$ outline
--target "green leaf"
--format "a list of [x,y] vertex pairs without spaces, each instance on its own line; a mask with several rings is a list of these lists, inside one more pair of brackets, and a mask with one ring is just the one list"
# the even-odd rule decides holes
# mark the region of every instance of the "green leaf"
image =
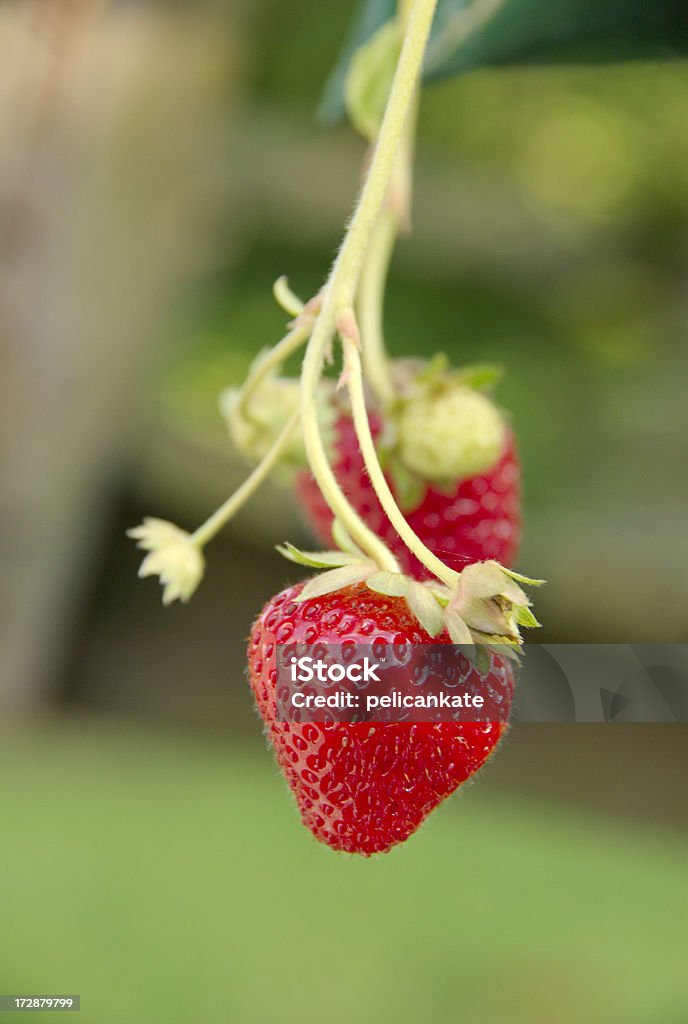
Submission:
[[[484,66],[571,63],[607,63],[632,60],[661,60],[685,56],[688,52],[688,27],[686,20],[685,0],[439,0],[425,63],[424,81],[433,81]],[[321,118],[331,124],[344,116],[344,84],[352,56],[395,12],[395,0],[363,0],[346,44],[326,87],[319,112]]]
[[679,0],[472,0],[440,0],[426,59],[425,80],[441,78],[484,65],[578,62],[603,62],[674,57],[688,52],[688,35],[685,16],[685,4]]
[[444,613],[442,607],[430,589],[420,582],[410,580],[406,597],[410,609],[422,627],[433,638],[444,630]]
[[307,581],[301,592],[295,600],[301,602],[335,592],[363,581],[374,571],[370,564],[359,563],[336,568],[320,574]]
[[282,556],[294,563],[317,569],[345,566],[360,562],[360,556],[335,550],[314,552],[302,551],[287,541],[284,545],[279,545],[275,548]]
[[521,665],[521,642],[509,638],[491,634],[486,634],[476,630],[472,630],[473,642],[486,648],[496,654],[507,658],[517,664]]
[[511,569],[504,566],[500,566],[502,572],[518,583],[530,586],[541,586],[545,584],[546,580],[530,578],[518,573]]
[[472,633],[461,616],[450,605],[445,609],[444,616],[444,621],[447,630],[453,643],[459,645],[470,644],[474,643]]
[[415,381],[424,384],[440,382],[444,379],[450,367],[448,356],[443,352],[436,352],[431,358],[420,372],[415,376]]
[[409,585],[409,581],[403,574],[386,571],[379,571],[368,577],[366,581],[368,588],[376,592],[387,596],[396,597],[402,597],[406,595]]
[[541,625],[532,612],[529,607],[521,606],[517,606],[515,609],[515,616],[517,623],[525,628],[539,628]]
[[335,543],[341,550],[356,556],[360,560],[365,560],[365,556],[361,549],[353,542],[340,520],[335,517],[332,527],[332,536]]
[[426,582],[425,585],[435,597],[442,607],[446,607],[452,596],[452,591],[448,586],[432,580]]
[[498,365],[490,364],[477,364],[461,368],[457,374],[457,378],[462,384],[471,389],[481,391],[490,390],[495,387],[504,376],[504,368]]
[[482,678],[489,674],[491,666],[491,660],[488,648],[482,645],[472,643],[471,646],[463,645],[465,649],[464,653]]
[[349,65],[356,50],[375,34],[383,25],[396,15],[396,0],[364,0],[359,5],[338,61],[325,86],[317,114],[319,121],[328,124],[333,124],[341,120],[345,113],[344,94]]
[[478,671],[481,676],[484,677],[489,674],[492,662],[487,649],[481,645],[476,645],[475,650],[475,664]]
[[357,49],[351,60],[345,82],[345,102],[348,115],[356,130],[372,143],[377,137],[400,52],[401,44],[398,22],[394,19],[386,23],[362,46]]

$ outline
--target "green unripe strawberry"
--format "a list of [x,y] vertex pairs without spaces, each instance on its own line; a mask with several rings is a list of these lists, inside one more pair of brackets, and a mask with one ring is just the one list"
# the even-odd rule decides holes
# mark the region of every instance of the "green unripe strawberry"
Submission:
[[495,405],[482,393],[461,384],[455,384],[442,391],[417,395],[406,402],[400,411],[397,422],[397,454],[402,463],[411,471],[432,482],[463,480],[485,472],[495,465],[503,450],[505,442],[505,425]]
[[[300,398],[299,382],[293,379],[271,376],[265,379],[247,400],[243,400],[240,390],[231,388],[222,393],[219,400],[220,410],[226,422],[233,445],[251,462],[257,463],[266,455],[293,414],[299,408]],[[291,440],[282,454],[281,463],[286,468],[305,467],[307,462],[302,432],[294,429]],[[322,398],[319,402],[319,419],[322,432],[327,436],[335,416],[330,401],[330,388],[323,384]]]

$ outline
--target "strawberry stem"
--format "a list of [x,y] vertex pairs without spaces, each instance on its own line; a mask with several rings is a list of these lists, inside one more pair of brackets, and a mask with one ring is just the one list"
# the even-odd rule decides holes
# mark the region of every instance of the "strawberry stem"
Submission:
[[329,464],[323,443],[317,416],[317,393],[326,353],[335,335],[339,313],[353,306],[366,253],[392,180],[399,151],[413,105],[437,0],[415,0],[409,12],[404,40],[379,135],[356,208],[322,294],[322,303],[305,355],[301,378],[301,401],[302,427],[309,464],[325,500],[355,542],[383,569],[398,571],[398,564],[389,550],[365,524],[352,507],[339,486]]
[[317,409],[317,394],[323,366],[323,349],[329,345],[335,332],[334,318],[325,317],[325,305],[307,348],[301,376],[301,407],[302,429],[309,465],[322,494],[334,515],[341,523],[354,542],[382,569],[398,573],[399,565],[385,544],[366,525],[353,508],[341,489],[330,466],[321,433]]
[[[418,109],[418,91],[415,92],[400,142],[394,170],[383,207],[371,234],[360,281],[356,306],[363,341],[363,360],[366,380],[383,410],[387,410],[394,402],[395,392],[385,343],[383,322],[385,290],[390,264],[398,234],[410,231],[410,215],[413,159]],[[398,0],[398,17],[402,32],[406,30],[411,9],[411,0]]]
[[373,488],[390,522],[408,548],[429,571],[450,588],[456,585],[459,574],[445,565],[420,539],[406,521],[390,489],[379,462],[369,422],[364,391],[361,359],[358,350],[353,342],[345,337],[343,341],[348,394],[350,398],[354,425],[365,465]]
[[304,345],[310,334],[312,323],[312,318],[301,315],[294,326],[274,347],[267,351],[252,365],[246,378],[239,392],[239,408],[241,412],[246,412],[250,398],[268,374]]
[[204,547],[226,524],[263,483],[272,471],[289,443],[300,419],[300,414],[298,409],[286,423],[273,445],[260,462],[234,493],[191,535],[191,540],[199,549]]
[[361,278],[357,301],[358,318],[362,337],[364,341],[363,350],[366,378],[382,409],[387,410],[393,403],[395,395],[384,338],[383,319],[385,286],[388,270],[396,239],[398,227],[396,216],[389,210],[383,210],[372,233]]

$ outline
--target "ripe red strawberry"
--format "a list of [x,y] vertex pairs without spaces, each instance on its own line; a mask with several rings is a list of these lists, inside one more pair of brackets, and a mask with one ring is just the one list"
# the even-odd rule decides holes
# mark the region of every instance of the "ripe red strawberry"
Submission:
[[[460,571],[466,564],[492,559],[507,566],[514,563],[520,540],[520,469],[513,432],[506,428],[502,453],[488,471],[457,482],[449,487],[425,484],[412,508],[404,507],[404,514],[410,526],[430,550],[451,567]],[[385,541],[399,561],[402,571],[419,579],[428,578],[428,572],[408,550],[388,520],[371,486],[359,448],[352,420],[348,415],[342,415],[335,423],[333,469],[341,487],[353,506],[374,532]],[[310,472],[302,469],[295,479],[295,491],[310,526],[320,541],[331,546],[332,514]],[[375,437],[382,435],[383,423],[379,416],[372,415],[371,426]],[[388,483],[399,501],[398,491],[393,474],[387,473]]]
[[[297,800],[304,824],[318,840],[337,850],[366,855],[386,851],[415,832],[427,815],[487,761],[507,726],[503,723],[339,723],[290,723],[276,719],[276,645],[289,643],[432,644],[451,642],[446,631],[433,638],[417,622],[403,599],[384,596],[360,584],[299,603],[295,601],[305,584],[299,584],[284,591],[267,603],[252,629],[248,652],[250,683],[279,764]],[[495,688],[508,708],[513,696],[513,678],[509,662],[490,652],[489,675],[482,683]]]

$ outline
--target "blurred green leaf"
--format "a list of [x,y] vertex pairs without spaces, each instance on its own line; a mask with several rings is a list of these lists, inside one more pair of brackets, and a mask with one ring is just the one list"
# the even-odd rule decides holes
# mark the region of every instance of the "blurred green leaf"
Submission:
[[365,0],[359,6],[339,59],[325,86],[317,116],[326,123],[331,123],[340,119],[345,113],[344,97],[346,80],[350,63],[356,50],[372,37],[387,22],[396,14],[396,0]]
[[469,4],[462,0],[440,0],[426,63],[425,79],[440,78],[478,66],[508,63],[604,62],[621,60],[669,58],[688,52],[688,23],[685,0],[655,0],[654,4],[641,0],[523,0],[476,0]]
[[[688,13],[685,0],[605,0],[515,0],[439,0],[425,65],[425,81],[431,81],[483,66],[572,62],[611,62],[642,59],[653,60],[674,58],[688,53]],[[344,114],[344,85],[352,56],[395,12],[395,0],[363,0],[345,47],[325,90],[319,113],[323,121],[334,122]]]
[[502,366],[490,364],[475,364],[466,367],[462,367],[458,374],[462,384],[472,389],[490,391],[500,382],[504,375],[504,369]]
[[345,84],[345,97],[347,112],[351,121],[360,134],[372,142],[377,136],[384,112],[401,47],[401,39],[397,21],[388,21],[362,46],[357,49],[352,58]]

